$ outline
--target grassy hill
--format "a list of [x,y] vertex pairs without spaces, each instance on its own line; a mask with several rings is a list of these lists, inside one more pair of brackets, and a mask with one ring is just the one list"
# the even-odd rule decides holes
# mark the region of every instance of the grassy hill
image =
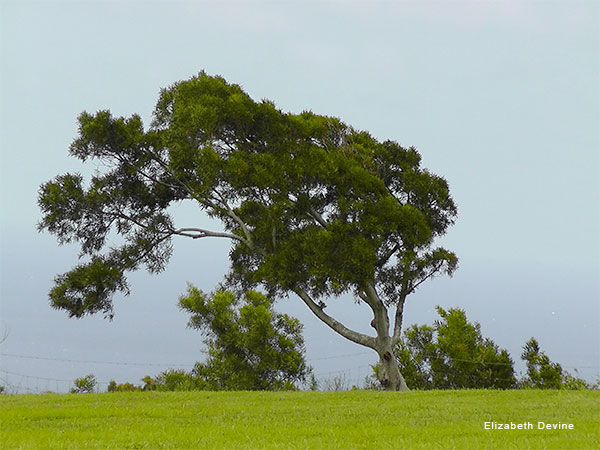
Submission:
[[[600,449],[600,391],[496,391],[466,390],[462,391],[427,391],[400,393],[365,391],[333,392],[151,392],[88,394],[53,394],[0,396],[0,448],[5,449],[264,449],[373,449],[423,448],[465,449],[476,448],[499,449],[525,448],[536,449]],[[524,424],[530,421],[533,430],[484,430],[484,422]],[[574,429],[538,429],[538,422],[572,424]]]

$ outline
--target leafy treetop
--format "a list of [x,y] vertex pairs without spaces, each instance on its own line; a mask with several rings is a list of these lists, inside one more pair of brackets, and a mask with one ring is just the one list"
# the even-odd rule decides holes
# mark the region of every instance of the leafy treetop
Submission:
[[[80,174],[61,175],[40,187],[39,204],[44,215],[38,227],[56,235],[60,243],[78,242],[89,261],[58,277],[51,295],[53,305],[79,317],[87,313],[112,311],[111,295],[117,290],[127,292],[126,272],[143,267],[152,272],[161,272],[171,256],[171,237],[178,235],[192,238],[227,237],[235,242],[231,255],[234,275],[252,285],[260,281],[279,294],[300,287],[317,298],[363,290],[371,283],[382,287],[380,293],[386,304],[395,303],[415,289],[425,279],[441,270],[452,273],[458,260],[450,251],[430,247],[434,238],[445,232],[457,213],[445,180],[420,168],[419,152],[391,141],[379,142],[365,132],[356,131],[339,120],[306,112],[297,115],[281,113],[270,101],[254,102],[239,86],[202,73],[188,81],[177,83],[161,92],[150,129],[145,130],[139,116],[113,118],[109,111],[79,115],[79,136],[70,147],[70,154],[82,160],[97,159],[103,163],[107,172],[95,175],[87,185]],[[212,217],[219,218],[225,227],[222,232],[175,226],[166,207],[182,200],[192,200]],[[125,238],[125,245],[109,247],[107,239],[111,231]]]

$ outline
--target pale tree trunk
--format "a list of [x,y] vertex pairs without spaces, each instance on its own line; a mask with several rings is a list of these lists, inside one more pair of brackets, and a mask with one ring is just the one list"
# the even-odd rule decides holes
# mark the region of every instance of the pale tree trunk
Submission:
[[410,390],[406,384],[404,378],[400,372],[396,359],[394,355],[392,345],[386,350],[385,348],[378,350],[379,358],[379,363],[378,378],[381,385],[385,390],[392,391],[406,391]]
[[395,345],[399,340],[403,310],[403,300],[397,308],[395,316],[395,320],[392,333],[390,333],[390,322],[388,314],[388,309],[381,300],[376,291],[373,285],[368,285],[364,292],[364,296],[361,296],[372,309],[374,316],[373,320],[371,324],[377,333],[376,344],[375,349],[379,356],[379,363],[378,378],[381,385],[384,389],[391,391],[405,391],[409,390],[404,378],[400,372],[394,352]]
[[359,294],[361,299],[365,301],[372,309],[374,318],[371,324],[377,333],[376,338],[365,334],[351,330],[325,312],[324,307],[314,302],[307,292],[299,288],[294,289],[296,293],[316,316],[333,330],[347,339],[376,351],[379,356],[379,363],[378,378],[382,386],[388,391],[405,391],[409,389],[399,369],[394,353],[394,345],[398,340],[401,323],[401,306],[396,312],[396,318],[394,326],[394,332],[390,334],[390,323],[386,306],[381,301],[373,287],[369,286],[364,293]]

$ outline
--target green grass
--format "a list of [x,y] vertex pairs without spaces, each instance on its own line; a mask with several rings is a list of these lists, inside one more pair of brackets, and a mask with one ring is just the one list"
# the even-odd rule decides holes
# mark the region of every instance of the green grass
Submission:
[[[436,391],[397,393],[355,391],[334,393],[312,392],[147,392],[93,394],[53,394],[0,396],[0,448],[5,449],[247,449],[379,449],[420,448],[468,449],[472,448],[501,449],[527,448],[536,449],[600,449],[600,391],[473,391]],[[484,430],[484,421],[507,422],[533,422],[534,430]],[[537,430],[537,421],[574,423],[574,430]]]

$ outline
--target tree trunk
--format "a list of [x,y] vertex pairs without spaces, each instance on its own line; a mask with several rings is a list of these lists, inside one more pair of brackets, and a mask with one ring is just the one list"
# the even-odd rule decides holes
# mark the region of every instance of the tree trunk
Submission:
[[[374,318],[370,325],[377,331],[377,338],[347,328],[341,323],[325,313],[323,306],[317,305],[304,290],[297,287],[294,291],[318,318],[336,332],[347,339],[363,346],[376,350],[380,358],[378,377],[381,384],[386,390],[395,391],[404,391],[409,390],[400,371],[393,352],[395,337],[389,335],[389,321],[386,308],[377,295],[375,289],[371,286],[361,297],[371,308],[374,314]],[[400,319],[396,318],[395,330],[399,332],[401,323],[401,310],[398,314]]]
[[404,378],[400,372],[395,356],[393,354],[393,350],[390,345],[389,348],[383,348],[383,351],[378,351],[380,358],[378,378],[382,386],[385,390],[392,391],[405,391],[410,390],[406,384]]
[[381,384],[386,390],[393,391],[405,391],[409,389],[399,369],[394,353],[394,343],[398,340],[395,335],[401,328],[402,309],[403,305],[398,307],[394,327],[394,332],[391,336],[389,332],[390,324],[387,308],[378,295],[373,285],[368,285],[361,298],[371,307],[374,315],[371,325],[376,331],[377,335],[374,348],[377,352],[380,358],[378,374],[378,378]]

